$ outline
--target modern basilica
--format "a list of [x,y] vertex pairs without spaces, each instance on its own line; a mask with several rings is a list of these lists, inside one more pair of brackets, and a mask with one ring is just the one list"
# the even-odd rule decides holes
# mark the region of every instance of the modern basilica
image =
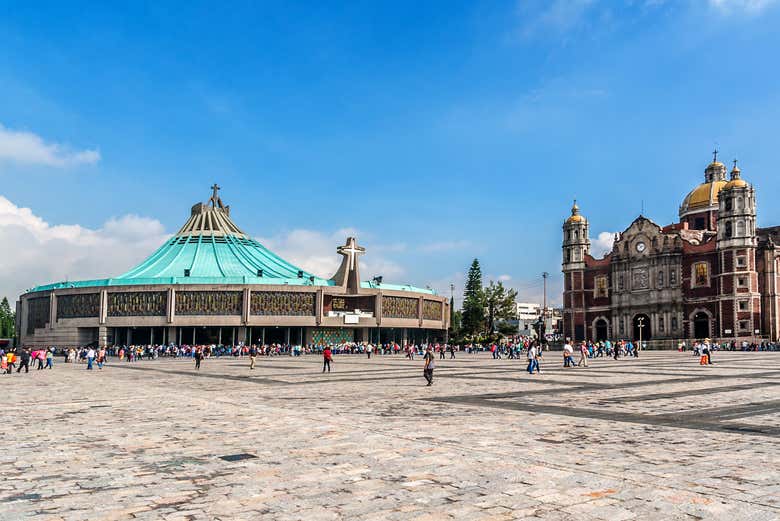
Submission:
[[780,339],[780,301],[778,293],[780,266],[780,227],[756,228],[756,190],[742,177],[736,161],[727,179],[727,169],[717,158],[717,153],[705,170],[703,183],[694,188],[684,199],[679,209],[679,221],[662,227],[641,215],[623,232],[616,235],[612,251],[599,259],[590,256],[589,223],[575,203],[563,226],[564,334],[576,340],[630,339],[665,340],[667,344],[676,339]]
[[365,251],[352,236],[336,250],[343,258],[339,269],[331,278],[323,278],[302,269],[281,258],[247,235],[232,221],[229,207],[224,205],[214,184],[213,194],[207,203],[195,204],[187,221],[178,232],[142,263],[115,278],[74,282],[59,282],[36,287],[23,294],[17,303],[17,328],[22,346],[55,346],[156,344],[167,343],[188,344],[334,344],[346,342],[419,342],[441,338],[449,324],[449,302],[428,289],[386,283],[378,276],[369,281],[360,280],[360,257]]

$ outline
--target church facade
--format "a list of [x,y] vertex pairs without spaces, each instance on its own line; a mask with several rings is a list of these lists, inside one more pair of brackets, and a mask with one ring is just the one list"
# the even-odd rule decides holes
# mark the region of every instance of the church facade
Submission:
[[735,161],[731,174],[716,155],[705,171],[705,180],[685,197],[679,209],[679,221],[662,227],[640,214],[623,233],[616,234],[612,250],[600,259],[591,257],[588,222],[575,203],[563,226],[564,335],[576,340],[632,339],[671,345],[679,339],[716,339],[729,340],[780,339],[780,227],[756,228],[756,193],[754,187],[743,179]]

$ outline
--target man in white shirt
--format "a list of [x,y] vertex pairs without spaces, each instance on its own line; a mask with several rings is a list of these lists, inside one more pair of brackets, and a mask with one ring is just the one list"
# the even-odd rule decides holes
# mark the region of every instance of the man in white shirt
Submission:
[[91,346],[88,351],[86,356],[87,360],[87,369],[92,371],[93,367],[93,363],[95,359],[96,355],[95,351]]
[[528,357],[528,369],[529,374],[533,374],[534,370],[539,374],[541,373],[539,364],[538,359],[538,352],[537,348],[535,344],[531,344],[528,349],[527,357]]
[[572,357],[573,353],[573,349],[568,338],[563,348],[564,363],[564,367],[574,367],[574,362]]

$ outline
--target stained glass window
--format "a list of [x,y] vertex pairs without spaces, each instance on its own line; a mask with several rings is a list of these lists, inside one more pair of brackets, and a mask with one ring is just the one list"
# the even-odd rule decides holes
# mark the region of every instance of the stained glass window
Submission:
[[252,292],[251,297],[251,315],[274,316],[313,316],[315,313],[315,293],[309,292]]

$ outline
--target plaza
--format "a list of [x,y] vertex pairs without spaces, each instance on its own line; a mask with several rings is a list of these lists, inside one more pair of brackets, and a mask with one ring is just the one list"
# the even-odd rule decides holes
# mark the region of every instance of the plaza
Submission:
[[716,352],[713,366],[701,367],[689,353],[644,352],[639,359],[594,359],[589,368],[562,369],[559,352],[545,353],[541,375],[527,375],[524,360],[492,360],[488,354],[457,353],[457,359],[437,360],[434,386],[425,388],[421,361],[395,356],[335,356],[334,372],[322,374],[320,356],[258,358],[256,370],[249,371],[247,358],[206,359],[198,373],[189,359],[110,363],[101,371],[86,371],[84,364],[56,364],[53,370],[1,376],[5,390],[3,432],[4,450],[0,452],[0,520],[191,519],[371,519],[375,520],[504,519],[739,519],[770,520],[780,517],[778,442],[780,438],[780,373],[778,353]]

